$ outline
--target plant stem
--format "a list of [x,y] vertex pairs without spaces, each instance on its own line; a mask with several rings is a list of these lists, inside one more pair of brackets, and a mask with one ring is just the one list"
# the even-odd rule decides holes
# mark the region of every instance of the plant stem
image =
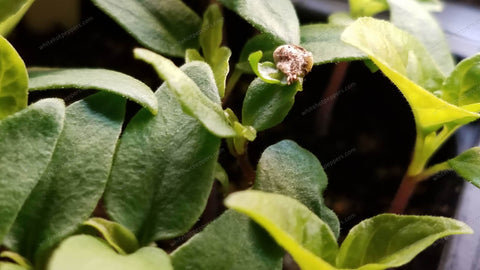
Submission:
[[340,62],[334,66],[334,69],[328,85],[326,90],[323,96],[322,95],[322,100],[333,99],[329,102],[326,102],[323,107],[322,105],[317,112],[317,135],[323,136],[328,133],[328,129],[330,125],[332,113],[335,104],[336,98],[337,93],[342,85],[346,75],[349,66],[349,62]]
[[413,193],[418,182],[415,179],[408,175],[405,175],[398,189],[394,199],[389,210],[389,213],[399,214],[403,214],[409,201],[411,196]]
[[248,157],[247,151],[245,151],[245,153],[241,155],[237,155],[236,158],[237,158],[237,162],[243,173],[245,177],[245,181],[243,181],[241,188],[244,189],[251,187],[254,183],[256,175],[256,173],[251,164]]
[[242,71],[235,67],[226,85],[224,98],[223,99],[223,104],[228,104],[232,91],[235,87],[237,83],[240,79],[243,73]]

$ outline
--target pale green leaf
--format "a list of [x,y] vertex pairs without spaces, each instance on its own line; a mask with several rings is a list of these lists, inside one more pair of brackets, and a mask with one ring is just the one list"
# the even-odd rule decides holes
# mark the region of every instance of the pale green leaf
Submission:
[[268,61],[259,63],[263,56],[263,51],[258,51],[251,54],[248,58],[251,68],[258,77],[265,82],[270,84],[287,85],[287,78],[284,73],[277,69],[274,63]]
[[226,7],[234,11],[259,30],[270,35],[280,42],[288,44],[298,44],[300,40],[299,22],[293,5],[290,0],[264,0],[260,1],[256,0],[219,0]]
[[185,62],[188,63],[195,61],[200,61],[205,62],[205,60],[201,55],[198,50],[194,49],[187,49],[185,55]]
[[[412,0],[387,0],[390,7],[391,13],[390,19],[393,24],[415,36],[425,47],[431,55],[439,69],[444,75],[450,74],[454,68],[454,61],[452,56],[445,36],[439,24],[436,20],[418,1]],[[430,65],[431,63],[426,62],[425,65]]]
[[0,35],[0,120],[12,114],[23,109],[27,106],[28,92],[28,77],[26,68],[24,62],[10,43]]
[[448,166],[452,169],[456,171],[458,175],[459,175],[467,181],[480,188],[480,147],[474,147],[464,152],[458,156],[454,158],[447,161]]
[[228,75],[230,68],[229,64],[229,60],[232,54],[231,50],[226,47],[221,47],[215,51],[214,56],[208,62],[212,69],[220,97],[224,98],[225,92],[227,75]]
[[0,0],[0,35],[5,36],[9,34],[14,28],[18,23],[30,7],[33,4],[34,0]]
[[258,131],[262,131],[275,126],[281,123],[287,115],[294,103],[296,94],[301,85],[297,82],[290,85],[282,85],[266,83],[258,77],[249,86],[243,103],[242,116],[243,124],[253,126]]
[[125,255],[134,252],[139,249],[139,244],[134,234],[120,224],[101,218],[90,218],[89,220],[83,223],[84,226],[88,226],[95,229],[109,244],[113,248],[120,254]]
[[[165,82],[155,94],[159,103],[159,112],[155,117],[143,109],[130,121],[123,134],[118,149],[105,195],[106,212],[116,221],[125,226],[135,234],[142,245],[161,239],[173,238],[187,232],[197,221],[204,210],[214,179],[214,172],[221,140],[206,130],[199,121],[185,114],[171,89]],[[207,96],[212,98],[211,103],[219,104],[219,99],[214,80],[208,65],[198,62],[192,62],[182,67],[182,73],[200,89]]]
[[218,218],[206,227],[203,231],[199,232],[187,242],[181,246],[171,254],[172,264],[176,270],[243,270],[247,269],[264,270],[281,270],[284,253],[269,236],[267,233],[247,217],[231,210],[228,210]]
[[140,270],[173,270],[169,256],[161,249],[153,247],[145,247],[129,255],[122,255],[118,254],[105,242],[101,239],[86,235],[80,235],[67,238],[54,252],[46,270],[91,270],[95,269],[108,270],[132,270],[136,269]]
[[16,264],[5,262],[0,262],[0,270],[32,270],[29,268],[27,268]]
[[134,78],[122,73],[114,71],[102,69],[39,69],[39,70],[29,70],[29,90],[32,91],[54,89],[68,89],[72,88],[79,89],[89,89],[102,90],[116,94],[136,102],[149,110],[155,115],[158,110],[158,105],[154,94],[149,87],[140,81]]
[[356,226],[351,230],[341,246],[337,258],[337,267],[342,268],[365,270],[370,269],[384,269],[396,267],[406,264],[422,251],[439,239],[446,236],[458,234],[470,234],[474,232],[466,224],[449,218],[425,216],[399,216],[391,214],[384,214],[364,221]]
[[328,24],[314,24],[310,25],[305,25],[301,27],[301,41],[300,45],[308,51],[312,52],[315,66],[316,65],[335,62],[358,60],[368,58],[365,54],[350,45],[344,43],[341,39],[341,33],[345,30],[345,26]]
[[57,144],[51,161],[47,169],[23,206],[5,242],[8,247],[34,262],[36,265],[44,263],[38,260],[46,259],[45,254],[60,241],[73,232],[91,215],[103,193],[110,171],[114,152],[121,130],[125,109],[125,99],[108,93],[102,92],[70,105],[66,110],[65,125]]
[[224,97],[225,93],[226,79],[229,72],[229,60],[232,54],[230,49],[226,47],[220,47],[223,39],[223,17],[217,4],[213,4],[205,11],[202,28],[202,32],[200,34],[200,43],[205,60],[211,67],[213,72],[220,97]]
[[473,56],[460,62],[443,84],[440,97],[450,103],[460,106],[472,105],[473,104],[480,103],[480,53]]
[[464,124],[477,119],[478,115],[449,103],[435,96],[433,92],[440,90],[444,78],[421,43],[408,33],[399,29],[387,22],[370,18],[360,18],[345,30],[341,37],[343,41],[356,47],[365,52],[390,80],[394,82],[410,104],[418,126],[425,134],[429,133],[448,123]]
[[327,177],[318,159],[311,153],[294,142],[289,140],[285,140],[267,148],[263,153],[258,164],[255,184],[253,188],[263,191],[285,195],[297,200],[306,206],[321,219],[329,225],[334,234],[338,237],[340,229],[339,221],[334,212],[327,208],[324,203],[323,195],[328,183]]
[[296,200],[283,195],[250,190],[235,193],[226,198],[225,205],[230,208],[247,215],[266,230],[267,230],[277,243],[289,252],[302,269],[335,269],[331,266],[334,264],[338,248],[335,237],[327,224],[326,224],[305,206]]
[[14,222],[17,215],[25,201],[43,174],[51,160],[54,149],[64,125],[65,109],[63,101],[54,99],[46,99],[38,102],[19,112],[0,121],[0,217],[0,243]]
[[[202,92],[194,81],[185,74],[169,60],[159,55],[144,49],[135,49],[135,54],[136,58],[140,59],[152,65],[163,80],[165,80],[180,102],[185,113],[196,118],[212,133],[220,137],[233,137],[240,136],[232,126],[228,120],[220,104],[213,101]],[[207,75],[213,77],[213,75],[210,71]],[[219,99],[217,91],[217,97]]]
[[163,0],[159,1],[141,0],[92,0],[96,5],[114,19],[118,23],[139,42],[145,46],[159,53],[166,54],[172,56],[183,57],[187,48],[198,48],[198,40],[201,30],[201,18],[180,0]]
[[212,59],[216,53],[216,51],[221,45],[223,37],[223,29],[224,19],[220,10],[219,6],[216,4],[211,4],[207,9],[204,14],[203,19],[202,28],[199,39],[203,54],[206,59]]

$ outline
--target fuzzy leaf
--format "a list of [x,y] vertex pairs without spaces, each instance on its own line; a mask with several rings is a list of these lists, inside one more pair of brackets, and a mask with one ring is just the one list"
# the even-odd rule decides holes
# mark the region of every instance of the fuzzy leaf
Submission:
[[450,167],[452,169],[456,171],[458,175],[459,175],[467,181],[480,188],[480,147],[475,147],[464,152],[458,156],[454,158],[447,161],[447,163]]
[[54,149],[64,125],[65,109],[63,101],[54,99],[46,99],[38,102],[19,112],[0,121],[0,217],[0,241],[1,243],[14,222],[17,215],[25,201],[43,174],[51,160]]
[[[155,116],[142,109],[129,123],[125,130],[117,150],[116,158],[113,165],[111,176],[105,195],[106,208],[109,215],[117,222],[125,226],[135,234],[143,246],[156,240],[172,238],[187,232],[197,221],[204,209],[214,180],[214,173],[221,139],[214,136],[203,127],[199,121],[185,114],[171,89],[165,82],[155,94],[159,103],[159,113]],[[191,62],[180,69],[190,77],[190,81],[199,87],[200,94],[213,98],[209,101],[219,106],[219,100],[214,80],[208,65],[200,62]]]
[[209,7],[205,13],[202,27],[202,31],[200,34],[200,43],[205,60],[211,66],[219,93],[221,98],[225,96],[226,79],[229,72],[229,60],[232,53],[230,49],[226,47],[220,47],[223,39],[223,22],[224,20],[218,5],[214,4],[209,6]]
[[[137,59],[140,59],[152,65],[163,80],[165,80],[180,102],[185,113],[196,118],[211,132],[219,137],[234,137],[239,136],[243,136],[233,128],[223,110],[221,104],[216,102],[220,100],[218,89],[214,100],[206,96],[199,88],[192,79],[185,74],[169,60],[159,55],[144,49],[135,49],[135,55]],[[211,72],[208,73],[203,75],[214,77]],[[247,139],[253,140],[251,137]]]
[[62,243],[54,253],[48,266],[47,270],[90,270],[94,269],[111,270],[131,270],[135,269],[148,270],[174,270],[171,265],[169,256],[161,249],[152,247],[145,247],[140,249],[134,253],[129,255],[122,255],[118,254],[105,242],[98,238],[86,235],[78,235],[69,238]]
[[13,29],[18,23],[32,4],[33,4],[34,0],[0,0],[0,35],[5,36],[13,30]]
[[108,178],[117,141],[119,137],[123,121],[125,109],[125,100],[117,96],[102,92],[88,97],[69,106],[66,111],[65,125],[59,139],[49,166],[23,206],[6,240],[6,245],[23,256],[38,264],[44,263],[35,259],[44,259],[44,253],[49,251],[55,245],[77,229],[92,213],[103,193]]
[[180,0],[167,0],[155,1],[133,0],[92,0],[96,5],[114,19],[118,23],[139,42],[145,46],[159,53],[179,57],[183,57],[187,48],[198,48],[198,38],[201,31],[201,18]]
[[406,264],[422,251],[439,239],[446,236],[458,234],[470,234],[474,232],[466,224],[449,218],[425,216],[400,216],[389,214],[384,214],[364,221],[359,224],[352,229],[342,244],[337,257],[337,267],[342,268],[365,270],[370,269],[384,269],[396,267]]
[[25,64],[11,44],[4,38],[0,35],[0,119],[2,119],[9,115],[10,115],[27,107],[28,89],[28,77]]
[[311,153],[294,142],[289,140],[285,140],[267,148],[263,153],[258,164],[257,173],[254,189],[288,196],[299,201],[306,206],[329,226],[337,238],[340,230],[339,222],[334,212],[327,208],[324,203],[323,195],[328,183],[327,177],[318,159]]
[[305,206],[296,200],[286,196],[282,195],[251,190],[234,193],[225,199],[225,205],[230,208],[247,215],[266,230],[267,230],[277,243],[289,252],[302,269],[334,269],[331,264],[334,264],[338,248],[335,237],[327,224],[326,224]]
[[442,87],[442,99],[458,106],[465,106],[480,103],[480,54],[476,54],[476,55],[464,60],[458,64],[454,70],[445,81]]
[[436,130],[445,124],[452,123],[459,125],[465,124],[479,118],[477,114],[453,105],[435,96],[433,92],[440,90],[444,78],[421,43],[408,33],[399,29],[387,22],[370,18],[360,18],[345,30],[342,36],[342,40],[364,51],[389,79],[394,82],[410,104],[414,114],[418,127],[426,134]]
[[293,5],[290,0],[264,0],[260,1],[256,0],[219,0],[223,5],[235,12],[259,30],[270,35],[280,42],[287,44],[298,44],[300,40],[299,22]]
[[269,84],[258,78],[250,84],[243,102],[242,120],[244,124],[252,126],[258,131],[262,131],[275,126],[281,123],[287,115],[294,103],[297,90],[301,86],[297,83],[290,85]]
[[242,270],[246,269],[265,270],[278,270],[282,269],[282,260],[284,253],[267,234],[266,232],[248,218],[231,210],[228,210],[204,229],[172,253],[171,255],[173,267],[177,270]]
[[122,73],[114,71],[102,69],[54,69],[52,70],[31,70],[29,73],[29,91],[45,90],[52,89],[70,89],[68,88],[102,90],[116,94],[136,102],[149,110],[155,115],[158,110],[158,106],[156,98],[150,88],[139,80]]
[[134,234],[120,224],[107,220],[100,218],[90,218],[89,220],[83,223],[84,226],[88,226],[95,229],[109,244],[112,247],[120,254],[125,255],[134,252],[139,249],[139,245],[137,240]]
[[301,26],[301,41],[300,45],[308,51],[312,52],[315,66],[327,63],[358,60],[368,58],[365,54],[352,46],[344,43],[341,39],[341,35],[347,26],[327,24],[314,24],[310,25]]

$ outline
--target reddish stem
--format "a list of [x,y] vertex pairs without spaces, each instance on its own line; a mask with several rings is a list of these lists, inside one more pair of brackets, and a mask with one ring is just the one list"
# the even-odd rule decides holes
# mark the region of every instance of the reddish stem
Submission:
[[322,106],[321,106],[317,112],[317,129],[318,135],[323,136],[328,133],[328,129],[330,125],[332,113],[335,103],[336,99],[336,95],[343,83],[349,66],[349,62],[340,62],[334,66],[334,69],[328,85],[326,90],[321,100],[331,99],[331,101],[327,102]]
[[243,153],[245,154],[235,156],[237,157],[237,162],[243,173],[245,177],[245,179],[242,183],[242,184],[241,188],[244,189],[248,188],[252,186],[255,180],[256,174],[249,160],[247,152]]
[[403,178],[399,188],[398,189],[394,199],[389,210],[389,213],[399,214],[403,214],[414,191],[418,183],[418,182],[415,178],[408,175],[404,175],[406,176]]

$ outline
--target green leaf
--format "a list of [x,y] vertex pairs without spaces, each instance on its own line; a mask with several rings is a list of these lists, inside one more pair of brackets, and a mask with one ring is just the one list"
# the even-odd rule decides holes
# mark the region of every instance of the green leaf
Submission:
[[342,268],[367,270],[368,269],[383,269],[397,267],[406,264],[422,251],[439,239],[446,236],[458,234],[470,234],[474,232],[464,223],[449,218],[425,216],[399,216],[391,214],[384,214],[364,221],[359,224],[352,229],[342,244],[337,257],[337,267]]
[[368,16],[372,16],[380,12],[386,11],[389,7],[386,1],[387,0],[349,0],[350,12],[351,15],[356,18],[361,17]]
[[221,45],[223,37],[223,29],[224,19],[220,10],[219,6],[216,4],[212,4],[206,10],[203,17],[202,30],[200,34],[200,45],[202,49],[203,54],[206,59],[212,59],[215,54],[217,50]]
[[231,50],[226,47],[221,47],[215,52],[214,57],[207,61],[211,67],[213,72],[216,83],[221,98],[225,97],[226,80],[230,69],[229,64],[229,60],[232,54]]
[[274,62],[273,55],[274,50],[278,47],[282,45],[282,43],[275,40],[268,34],[260,34],[255,36],[249,40],[247,42],[242,49],[237,67],[241,67],[243,72],[254,73],[250,66],[248,59],[251,54],[258,51],[263,51],[263,59],[267,61]]
[[[378,13],[385,11],[389,9],[389,4],[386,2],[390,0],[349,0],[350,10],[350,14],[355,18],[367,16],[372,16]],[[421,9],[428,11],[441,11],[443,6],[439,0],[414,0],[420,5]]]
[[[129,123],[122,136],[113,165],[111,176],[105,195],[106,208],[109,215],[116,221],[125,226],[135,234],[143,246],[156,240],[172,238],[187,232],[197,221],[204,209],[214,180],[214,173],[220,145],[220,140],[205,129],[200,122],[184,113],[171,88],[165,82],[155,94],[159,103],[159,113],[155,116],[142,109]],[[198,62],[192,62],[182,67],[182,73],[190,76],[189,80],[214,101],[209,101],[218,105],[219,99],[214,80],[208,65]]]
[[[169,60],[159,55],[144,49],[135,49],[134,53],[136,58],[144,61],[152,65],[160,76],[169,86],[174,93],[181,104],[185,113],[196,118],[212,133],[220,137],[231,137],[242,136],[234,128],[225,114],[220,103],[220,99],[216,86],[211,86],[217,93],[212,96],[208,96],[204,94],[193,80],[184,73]],[[210,80],[210,76],[214,80],[212,72],[201,74],[207,77],[202,80]],[[248,140],[253,140],[254,138],[249,137]]]
[[140,249],[134,253],[129,255],[124,255],[118,254],[105,242],[98,238],[86,235],[78,235],[69,238],[62,243],[54,253],[48,266],[47,270],[90,270],[94,269],[111,270],[131,270],[135,269],[148,270],[173,270],[169,257],[164,251],[158,248],[150,247],[145,247]]
[[0,270],[30,270],[30,268],[27,268],[16,264],[5,262],[0,262]]
[[47,169],[23,206],[5,242],[9,247],[37,264],[44,263],[34,259],[45,259],[44,254],[65,237],[72,233],[91,215],[103,193],[111,167],[113,156],[122,125],[125,109],[125,100],[117,96],[102,92],[70,105],[66,111],[65,125],[57,144],[51,161]]
[[445,36],[440,26],[433,16],[417,1],[413,0],[387,0],[390,7],[391,13],[390,19],[393,24],[415,36],[425,47],[429,52],[440,70],[445,75],[450,74],[454,68],[454,61],[452,56]]
[[[24,267],[21,269],[32,269],[32,266],[29,261],[20,255],[16,253],[9,251],[2,251],[4,252],[0,253],[0,258],[3,258],[8,259],[13,262],[19,266]],[[2,268],[0,266],[0,268],[1,270]]]
[[217,162],[216,165],[214,174],[214,178],[217,180],[218,180],[222,187],[222,191],[224,195],[227,195],[229,191],[229,177],[227,173],[220,163]]
[[243,102],[242,120],[244,124],[252,126],[258,131],[262,131],[275,126],[281,123],[287,115],[294,103],[297,89],[302,87],[297,83],[290,85],[269,84],[258,78],[250,84]]
[[198,37],[201,31],[201,18],[180,0],[145,1],[139,0],[92,0],[96,5],[114,19],[118,23],[139,42],[145,46],[159,53],[170,55],[170,56],[183,57],[187,48],[198,48]]
[[263,153],[258,164],[255,184],[254,189],[277,194],[285,195],[297,200],[306,206],[329,226],[337,238],[340,230],[339,222],[334,212],[327,208],[324,203],[323,195],[328,183],[327,177],[318,159],[311,153],[294,142],[289,140],[285,140],[267,148]]
[[54,89],[70,89],[68,88],[102,90],[116,94],[136,102],[149,110],[155,115],[158,110],[158,106],[156,98],[150,88],[139,80],[122,73],[114,71],[102,69],[51,69],[41,70],[33,70],[29,71],[29,90],[32,91]]
[[480,188],[480,147],[474,147],[464,152],[458,156],[454,158],[447,161],[448,166],[452,169],[456,171],[458,175],[459,175],[467,181]]
[[220,47],[222,42],[223,34],[223,25],[224,19],[217,4],[211,4],[205,13],[203,21],[202,30],[200,34],[200,43],[205,60],[211,66],[219,93],[221,98],[225,96],[226,79],[229,72],[229,60],[232,54],[230,49],[226,47]]
[[5,36],[13,30],[13,29],[18,23],[32,4],[33,4],[34,0],[0,0],[0,35]]
[[0,35],[0,119],[2,119],[9,115],[10,115],[27,107],[28,89],[28,77],[25,65],[23,61],[11,44],[4,38]]
[[50,99],[46,99],[38,102],[19,112],[0,121],[0,216],[0,243],[14,222],[17,215],[25,201],[41,177],[50,162],[58,138],[63,128],[65,113],[65,108],[62,100]]
[[461,125],[477,119],[478,115],[449,103],[437,97],[432,93],[440,89],[444,78],[421,43],[408,33],[399,29],[387,22],[370,18],[360,18],[355,23],[348,27],[342,35],[342,40],[358,48],[367,54],[389,79],[393,81],[408,101],[413,111],[418,127],[426,134],[436,130],[445,124],[454,123]]
[[214,221],[171,254],[172,264],[176,270],[209,270],[213,269],[218,270],[242,270],[246,269],[265,270],[278,270],[282,269],[282,261],[284,253],[275,243],[264,230],[259,227],[247,217],[233,211],[227,211]]
[[225,199],[225,205],[230,208],[247,215],[266,230],[267,230],[277,243],[289,252],[302,269],[335,269],[331,266],[335,261],[338,248],[335,237],[327,224],[326,224],[305,206],[296,200],[286,196],[282,195],[251,190],[234,193]]
[[200,54],[198,50],[194,49],[187,49],[185,55],[185,62],[188,63],[195,61],[198,61],[205,62],[205,60]]
[[312,52],[315,66],[327,63],[365,59],[367,56],[363,53],[350,45],[343,43],[340,36],[347,26],[327,24],[314,24],[310,25],[301,26],[301,41],[300,45],[308,51]]
[[260,62],[263,56],[263,51],[258,51],[249,55],[248,60],[253,71],[259,78],[265,82],[270,84],[287,85],[287,78],[284,73],[277,69],[274,63],[268,61],[261,63]]
[[480,53],[473,56],[460,62],[444,83],[441,92],[441,98],[452,104],[459,106],[463,106],[480,103]]
[[267,33],[280,42],[288,44],[298,44],[300,40],[299,22],[293,5],[290,0],[265,0],[261,1],[255,0],[219,0],[223,5],[235,12],[255,27],[262,32]]
[[91,227],[97,230],[101,235],[109,244],[112,247],[120,254],[124,255],[132,253],[139,249],[139,244],[134,234],[130,231],[120,224],[107,220],[100,218],[90,218],[89,220],[83,223],[83,225]]

